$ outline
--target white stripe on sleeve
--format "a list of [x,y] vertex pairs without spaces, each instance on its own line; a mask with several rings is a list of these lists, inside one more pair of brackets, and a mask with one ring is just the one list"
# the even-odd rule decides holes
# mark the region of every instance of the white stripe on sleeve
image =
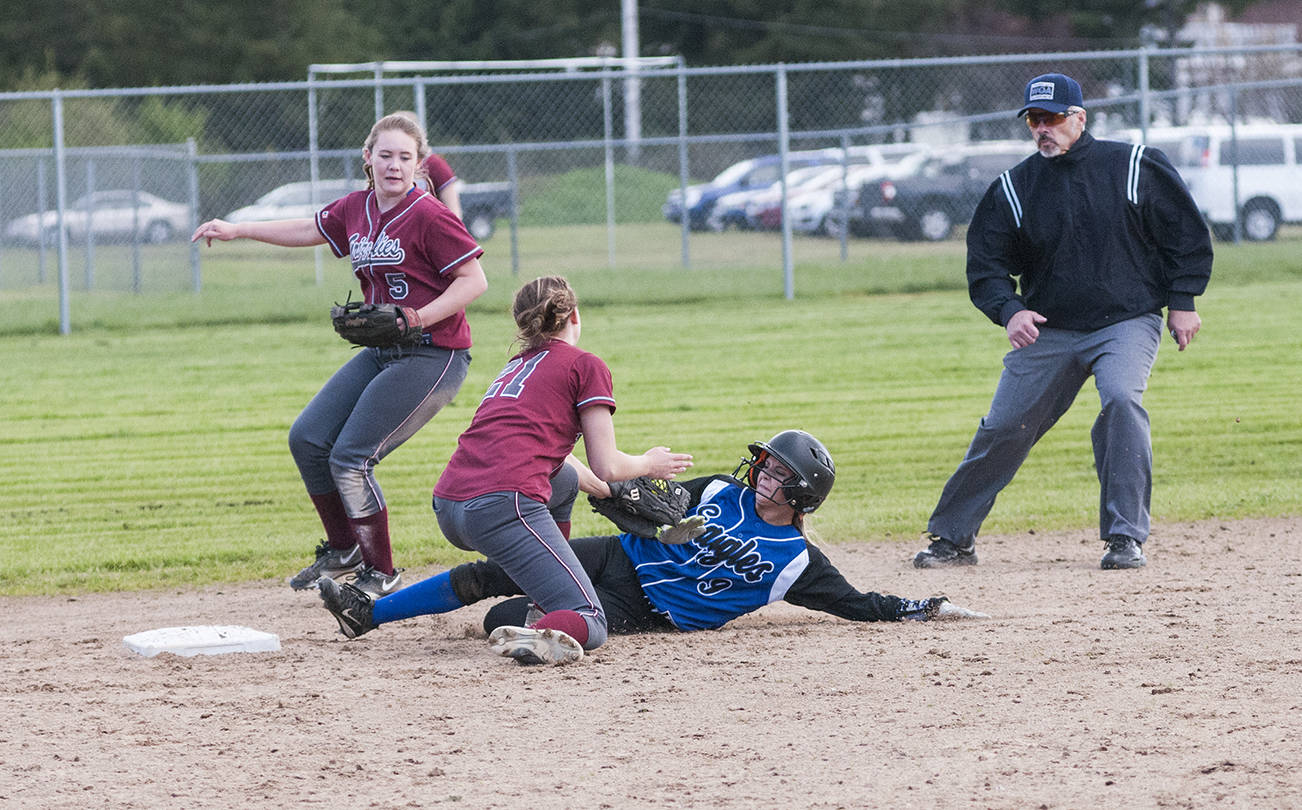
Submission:
[[1146,147],[1141,144],[1137,144],[1132,147],[1129,163],[1126,192],[1128,201],[1135,205],[1139,204],[1138,195],[1139,173],[1142,155]]
[[1022,214],[1022,208],[1014,188],[1009,172],[1006,171],[1000,175],[1000,180],[1004,194],[1009,204],[1015,223],[1015,227],[1021,228]]

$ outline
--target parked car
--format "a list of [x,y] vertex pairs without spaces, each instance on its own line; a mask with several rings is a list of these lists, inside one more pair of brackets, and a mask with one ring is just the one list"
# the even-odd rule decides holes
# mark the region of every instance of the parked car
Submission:
[[[366,180],[332,180],[317,181],[316,203],[313,197],[313,185],[311,181],[300,181],[279,186],[256,199],[252,204],[232,211],[223,218],[232,222],[261,221],[279,219],[312,217],[325,205],[353,191],[366,188]],[[510,216],[511,209],[511,191],[509,182],[463,184],[460,190],[463,221],[471,235],[478,241],[485,241],[493,235],[497,219]]]
[[[1162,150],[1181,174],[1214,234],[1221,239],[1233,239],[1236,213],[1241,217],[1241,232],[1244,238],[1254,241],[1273,240],[1281,224],[1302,222],[1302,125],[1245,124],[1233,130],[1227,125],[1149,129],[1144,142]],[[1138,142],[1144,134],[1139,130],[1125,130],[1118,139]],[[1236,206],[1236,163],[1238,202]]]
[[[147,243],[160,243],[189,233],[192,225],[190,205],[165,200],[147,192],[128,190],[102,190],[83,196],[66,207],[63,220],[65,230],[70,240],[83,240],[89,231],[96,239],[136,241]],[[5,232],[9,239],[23,242],[53,244],[58,236],[58,211],[50,210],[19,217],[9,222]]]
[[[797,199],[810,192],[834,183],[847,172],[858,170],[863,164],[852,163],[846,164],[837,163],[810,167],[791,173],[788,177],[786,192],[789,206]],[[752,196],[747,202],[745,215],[753,228],[769,230],[779,228],[782,222],[782,188],[780,184],[775,184],[769,188]]]
[[901,239],[935,241],[947,239],[956,226],[969,223],[976,207],[991,183],[1004,171],[1014,166],[1034,151],[1033,143],[1028,139],[1024,141],[987,141],[954,148],[927,158],[914,174],[883,180],[860,190],[861,217],[875,230],[882,230]]
[[[708,183],[687,186],[686,206],[690,227],[695,230],[712,229],[733,225],[744,226],[738,208],[750,199],[749,194],[772,188],[780,193],[781,155],[772,154],[740,162],[726,169]],[[791,152],[787,156],[788,182],[792,173],[808,167],[847,164],[888,165],[923,148],[918,144],[855,145],[847,150],[836,148]],[[669,222],[682,222],[683,208],[683,189],[672,189],[661,211]],[[719,200],[731,194],[740,194],[729,199],[729,209],[711,217]]]
[[252,204],[236,209],[222,218],[232,223],[313,217],[325,205],[351,192],[367,188],[366,179],[340,180],[319,180],[315,185],[318,190],[314,199],[313,192],[313,183],[309,181],[292,182],[275,188],[259,197]]
[[[708,183],[687,186],[685,200],[683,188],[670,190],[661,212],[669,222],[682,222],[684,208],[687,213],[689,227],[694,230],[703,230],[709,227],[709,218],[719,198],[734,192],[765,189],[781,178],[781,157],[775,153],[739,162],[724,170]],[[787,171],[813,165],[830,163],[841,159],[841,149],[788,152]]]
[[[750,230],[765,227],[755,216],[756,207],[771,205],[781,197],[781,183],[776,179],[772,184],[757,188],[749,188],[725,194],[717,199],[707,220],[707,229],[720,232],[730,227]],[[817,164],[788,171],[786,180],[789,195],[792,189],[799,187],[820,173],[830,170],[840,171],[835,164]]]
[[865,165],[849,167],[844,173],[837,173],[824,178],[824,182],[802,189],[787,201],[794,232],[839,237],[851,205],[858,200],[857,190],[867,184],[890,178],[902,177],[915,173],[928,156],[927,149],[918,149],[912,152],[900,154],[897,159],[883,165]]
[[471,235],[479,242],[485,241],[493,235],[497,220],[510,217],[512,213],[512,190],[509,182],[465,183],[460,190],[460,197],[463,221]]

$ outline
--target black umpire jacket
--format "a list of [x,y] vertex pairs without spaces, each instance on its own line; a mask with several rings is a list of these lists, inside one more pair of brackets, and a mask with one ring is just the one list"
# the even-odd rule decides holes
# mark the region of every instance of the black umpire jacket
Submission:
[[1090,331],[1147,313],[1160,313],[1163,308],[1194,310],[1194,298],[1205,290],[1212,268],[1212,248],[1209,232],[1197,206],[1175,168],[1159,149],[1096,139],[1084,131],[1074,145],[1064,154],[1048,159],[1036,153],[1004,173],[990,186],[974,215],[967,237],[967,276],[971,301],[996,324],[1004,326],[1015,312],[1029,308],[1047,317],[1046,327]]

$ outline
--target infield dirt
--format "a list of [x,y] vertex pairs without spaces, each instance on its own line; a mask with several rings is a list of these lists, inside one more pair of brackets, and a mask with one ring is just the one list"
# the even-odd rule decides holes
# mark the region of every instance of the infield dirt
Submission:
[[[389,626],[346,642],[314,593],[292,593],[280,580],[191,591],[1,599],[0,707],[6,720],[0,756],[0,806],[22,808],[440,807],[481,808],[1291,807],[1302,790],[1302,518],[1158,525],[1148,546],[1149,566],[1136,571],[1101,571],[1102,544],[1087,531],[983,537],[978,541],[979,567],[919,572],[908,563],[918,541],[826,546],[830,556],[860,588],[917,597],[940,593],[993,616],[987,621],[858,625],[779,603],[713,632],[618,637],[573,667],[527,668],[489,654],[479,622],[488,604]],[[124,649],[122,636],[159,626],[237,623],[280,635],[281,652],[144,659]]]

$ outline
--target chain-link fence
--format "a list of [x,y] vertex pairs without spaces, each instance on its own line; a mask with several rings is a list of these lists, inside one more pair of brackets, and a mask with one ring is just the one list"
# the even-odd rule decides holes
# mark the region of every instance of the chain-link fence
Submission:
[[1123,51],[817,64],[687,68],[671,59],[628,67],[616,59],[570,60],[558,65],[399,63],[315,68],[305,83],[0,94],[0,289],[59,284],[61,289],[144,291],[201,288],[201,256],[185,239],[198,220],[216,216],[270,217],[333,200],[338,181],[361,180],[361,143],[378,114],[412,109],[427,125],[431,143],[464,181],[463,203],[480,191],[508,189],[507,202],[486,214],[497,227],[484,261],[522,273],[604,269],[781,267],[788,297],[796,290],[792,269],[802,262],[844,261],[869,252],[879,239],[943,239],[962,231],[969,197],[1032,148],[1024,124],[1014,118],[1026,79],[1043,72],[1065,71],[1083,84],[1091,131],[1102,137],[1150,139],[1173,155],[1220,237],[1272,238],[1302,216],[1302,45]]

